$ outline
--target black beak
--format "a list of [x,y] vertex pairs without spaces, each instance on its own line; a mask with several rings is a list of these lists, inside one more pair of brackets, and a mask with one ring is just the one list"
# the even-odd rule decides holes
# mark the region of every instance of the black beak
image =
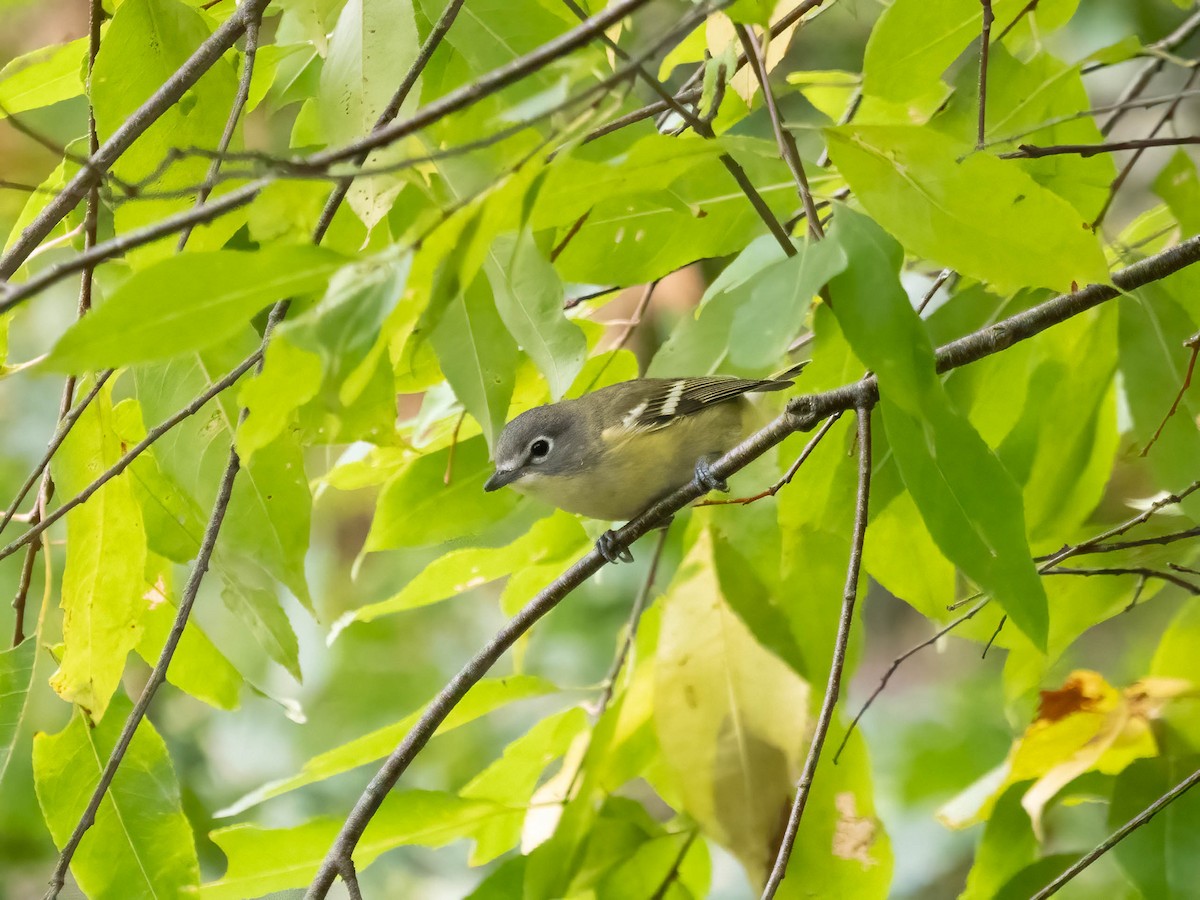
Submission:
[[505,470],[503,469],[496,469],[483,486],[485,492],[489,492],[494,491],[508,484],[517,479],[521,475],[520,470],[516,469]]

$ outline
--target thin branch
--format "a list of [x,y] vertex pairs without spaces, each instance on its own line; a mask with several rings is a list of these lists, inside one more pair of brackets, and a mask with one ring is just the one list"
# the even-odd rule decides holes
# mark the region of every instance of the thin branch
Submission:
[[[112,373],[112,369],[99,373],[92,388],[76,406],[62,413],[60,408],[59,424],[42,458],[27,477],[0,521],[0,534],[16,515],[16,511],[30,490],[46,470],[52,458],[65,439],[76,422],[102,388]],[[68,392],[64,391],[62,401],[70,402]]]
[[79,202],[120,157],[164,112],[175,104],[241,36],[251,16],[258,16],[272,0],[245,0],[231,16],[214,31],[162,86],[133,113],[93,155],[89,166],[82,169],[20,234],[0,259],[0,281],[11,278],[33,250]]
[[836,412],[827,419],[808,442],[783,476],[769,487],[757,494],[738,498],[708,499],[698,502],[696,506],[732,505],[730,504],[746,505],[776,495],[782,488],[791,483],[800,468],[842,415],[842,412]]
[[773,898],[786,874],[787,867],[841,689],[841,682],[857,594],[863,550],[867,527],[872,464],[871,425],[871,407],[856,409],[859,462],[858,469],[858,484],[852,540],[842,605],[829,675],[822,705],[783,837],[769,877],[762,893],[762,900]]
[[1200,89],[1189,89],[1170,94],[1103,105],[1069,114],[1044,119],[1036,125],[1023,130],[987,141],[982,149],[1013,143],[1024,137],[1054,126],[1119,110],[1150,109],[1161,105],[1173,103],[1179,100],[1200,96]]
[[[416,132],[449,114],[470,106],[584,46],[602,32],[646,4],[650,0],[618,0],[587,21],[505,65],[493,70],[475,81],[456,89],[421,108],[410,117],[375,130],[369,136],[345,146],[313,155],[307,160],[311,165],[321,166],[353,159],[362,153],[387,145]],[[723,0],[717,3],[702,5],[696,9],[705,15],[730,1]]]
[[1144,546],[1159,545],[1167,545],[1179,541],[1200,537],[1200,526],[1158,536],[1133,540],[1106,543],[1092,548],[1079,551],[1076,555],[1087,555],[1121,551]]
[[[458,15],[464,0],[449,0],[439,19],[419,49],[416,57],[393,96],[374,124],[373,132],[381,130],[395,119],[415,84]],[[331,193],[324,207],[314,230],[314,239],[318,242],[323,239],[354,178],[345,178]],[[369,156],[369,150],[364,150],[352,156],[353,165],[361,166]]]
[[[1178,492],[1162,497],[1136,516],[1130,518],[1098,535],[1073,545],[1065,545],[1056,553],[1034,558],[1045,567],[1052,567],[1072,557],[1106,552],[1151,544],[1164,544],[1180,538],[1174,535],[1123,542],[1113,542],[1112,538],[1121,536],[1137,526],[1146,522],[1165,507],[1177,504],[1200,488],[1200,479]],[[947,606],[951,612],[983,595],[978,593]],[[1182,533],[1182,537],[1190,537],[1191,533]]]
[[1053,881],[1033,896],[1032,900],[1044,900],[1056,893],[1085,869],[1133,832],[1147,823],[1156,815],[1200,782],[1200,770],[1197,770],[1104,840],[1090,852],[1068,868]]
[[26,281],[16,285],[0,281],[0,315],[8,311],[63,278],[138,247],[175,233],[188,226],[211,221],[252,201],[270,183],[270,179],[263,178],[209,200],[205,204],[182,211],[143,228],[135,230],[102,242],[64,262],[41,271]]
[[943,637],[973,617],[990,602],[986,599],[979,602],[965,613],[939,629],[927,639],[913,646],[892,660],[890,665],[871,694],[856,713],[832,758],[835,765],[839,762],[843,750],[865,714],[879,696],[886,688],[894,674],[904,662],[926,648],[935,644]]
[[1139,455],[1145,458],[1153,446],[1158,440],[1170,419],[1175,415],[1187,391],[1191,385],[1198,356],[1200,356],[1200,331],[1184,342],[1184,346],[1192,349],[1182,384],[1166,414],[1150,439]]
[[976,149],[982,149],[985,143],[986,131],[986,105],[988,68],[990,48],[990,33],[994,18],[991,0],[980,0],[982,12],[980,64],[978,80],[978,97],[977,138]]
[[[467,692],[523,634],[581,584],[602,568],[606,561],[595,548],[571,566],[523,607],[442,689],[368,784],[344,823],[308,889],[307,900],[325,898],[342,860],[349,858],[380,804],[433,734]],[[1200,237],[1195,237],[1113,274],[1114,286],[1094,284],[1054,298],[943,346],[936,352],[936,368],[942,372],[983,359],[1135,288],[1162,279],[1200,260]],[[712,464],[711,471],[717,478],[728,478],[796,431],[807,431],[836,412],[866,407],[878,401],[877,385],[873,376],[820,394],[793,397],[784,413]],[[614,533],[612,547],[625,548],[708,491],[694,480],[660,500]]]
[[1143,150],[1148,148],[1190,145],[1200,144],[1200,136],[1176,136],[1172,137],[1140,139],[1096,144],[1068,144],[1043,146],[1027,144],[1020,144],[1017,150],[998,155],[1002,159],[1033,159],[1059,155],[1078,155],[1084,158],[1106,153],[1130,150]]
[[211,385],[180,410],[148,432],[142,440],[128,450],[110,467],[102,473],[81,491],[0,550],[0,560],[5,559],[37,537],[70,511],[85,502],[106,483],[119,475],[143,452],[180,422],[194,414],[219,394],[230,387],[262,358],[261,347]]
[[641,616],[646,606],[656,578],[658,569],[669,531],[669,523],[661,529],[659,538],[655,546],[645,578],[631,608],[628,623],[617,653],[609,670],[602,684],[601,694],[597,700],[593,714],[593,719],[598,719],[607,708],[613,696],[616,682],[635,642]]
[[[199,588],[207,571],[240,466],[236,442],[231,440],[228,462],[223,474],[217,498],[169,635],[139,699],[127,719],[86,809],[62,851],[54,872],[46,900],[55,900],[63,884],[70,861],[83,835],[93,823],[95,814],[156,692],[163,682],[190,615]],[[286,315],[291,300],[285,299],[276,303],[270,312],[258,350],[221,381],[204,393],[213,396],[233,383],[253,365],[261,365],[275,328]],[[430,54],[420,54],[402,84],[402,91],[407,91],[428,61]],[[337,209],[328,205],[314,231],[313,242],[319,243]],[[348,859],[341,871],[353,896],[358,889],[352,861]],[[399,90],[387,108],[398,110],[403,100]],[[161,434],[175,423],[169,420],[156,430]],[[243,407],[239,416],[239,426],[249,413]],[[138,446],[144,449],[152,437],[150,433]],[[188,405],[198,409],[208,399]],[[123,459],[133,460],[129,452]]]
[[981,651],[980,658],[985,659],[992,646],[994,645],[1006,623],[1008,619],[1007,614],[1001,616],[996,627]]
[[[636,122],[668,113],[670,108],[661,100],[630,113],[588,134],[584,139],[584,143],[590,142]],[[810,12],[823,4],[825,0],[802,0],[793,9],[786,13],[770,26],[769,33],[771,38],[777,37]],[[701,84],[705,67],[703,63],[698,66],[675,94],[675,99],[680,102],[688,102],[698,100],[702,94]],[[736,59],[731,76],[741,70],[748,62],[748,56],[743,52]]]
[[158,660],[148,679],[136,704],[127,719],[84,811],[63,848],[50,880],[50,886],[44,900],[55,900],[62,889],[70,862],[84,835],[94,822],[96,812],[157,690],[165,680],[167,669],[182,635],[204,575],[207,571],[223,519],[227,510],[239,466],[236,450],[231,445],[230,458],[220,485],[217,498],[202,540],[196,561],[181,598],[176,617]]
[[[1159,57],[1148,62],[1136,76],[1132,79],[1116,101],[1122,108],[1117,110],[1100,128],[1101,135],[1107,138],[1128,110],[1122,106],[1129,101],[1140,96],[1152,80],[1165,65],[1165,59]],[[1200,9],[1190,16],[1173,32],[1145,49],[1155,53],[1173,50],[1189,38],[1200,26]]]
[[[235,96],[222,134],[216,149],[216,154],[211,161],[203,183],[197,193],[193,208],[202,206],[210,195],[217,181],[222,163],[222,156],[227,150],[234,136],[239,121],[248,101],[258,46],[263,9],[259,8],[248,13],[245,26],[245,43],[242,70]],[[178,250],[183,251],[195,226],[189,223],[179,234]]]
[[739,24],[735,28],[761,88],[778,147],[793,176],[805,213],[810,236],[815,240],[823,238],[824,234],[799,152],[793,134],[784,127],[775,97],[770,87],[764,46],[747,26]]
[[650,900],[663,900],[672,883],[678,878],[680,868],[698,834],[698,830],[693,829],[688,835],[669,871],[653,895],[651,895]]
[[[58,425],[42,460],[22,487],[0,523],[0,533],[4,529],[35,480],[41,478],[33,521],[35,525],[45,517],[45,510],[54,489],[48,468],[50,460],[75,423],[112,373],[108,370],[99,375],[93,388],[80,404],[71,410],[77,380],[73,374],[66,377],[60,399]],[[92,76],[100,42],[100,27],[104,12],[100,0],[89,0],[89,42],[85,85],[88,98],[88,125],[89,159],[98,151],[98,140],[92,95]],[[24,640],[24,620],[26,600],[31,583],[33,567],[41,542],[32,542],[27,548],[13,602],[14,616],[13,648]],[[85,250],[95,245],[97,236],[99,197],[99,181],[88,190],[83,228]],[[77,307],[77,318],[81,318],[92,308],[93,268],[89,267],[83,270]]]
[[1136,575],[1142,578],[1153,578],[1173,584],[1185,590],[1194,595],[1200,595],[1200,587],[1176,574],[1149,567],[1132,566],[1126,567],[1101,567],[1079,568],[1058,566],[1046,570],[1042,574],[1080,576],[1088,577],[1095,576],[1111,576]]
[[[1125,163],[1109,188],[1104,203],[1092,223],[1092,229],[1097,230],[1115,199],[1117,193],[1128,177],[1134,167],[1144,154],[1145,148],[1138,148]],[[1181,92],[1168,107],[1144,140],[1154,140],[1159,131],[1173,119],[1183,98],[1182,94],[1187,92],[1200,73],[1200,68],[1194,68],[1190,72]]]
[[[710,124],[679,103],[662,84],[660,80],[648,71],[605,33],[601,32],[597,37],[619,58],[629,63],[633,72],[658,95],[668,107],[682,118],[686,124],[704,138],[711,139],[715,136]],[[795,255],[796,251],[787,232],[761,196],[742,168],[729,153],[722,153],[719,159],[751,203],[753,207],[788,256]],[[573,0],[563,0],[564,4],[579,18],[586,22],[586,12]],[[555,250],[557,255],[578,229],[574,228]]]

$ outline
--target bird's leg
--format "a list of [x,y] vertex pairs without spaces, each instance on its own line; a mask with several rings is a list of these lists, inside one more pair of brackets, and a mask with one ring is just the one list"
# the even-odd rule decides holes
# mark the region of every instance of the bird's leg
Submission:
[[596,542],[596,549],[607,562],[614,564],[621,562],[633,562],[633,557],[629,547],[617,547],[616,534],[613,530],[606,530]]
[[729,492],[728,482],[714,474],[711,468],[711,458],[704,455],[697,460],[695,468],[695,479],[699,485],[709,491]]

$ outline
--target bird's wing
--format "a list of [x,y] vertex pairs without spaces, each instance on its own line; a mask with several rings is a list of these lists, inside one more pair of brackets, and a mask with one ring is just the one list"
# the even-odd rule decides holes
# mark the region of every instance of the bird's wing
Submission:
[[792,381],[771,379],[748,379],[713,376],[676,379],[647,379],[641,399],[613,427],[613,431],[634,434],[661,429],[684,417],[696,414],[715,405],[735,398],[747,393],[779,390],[791,385]]

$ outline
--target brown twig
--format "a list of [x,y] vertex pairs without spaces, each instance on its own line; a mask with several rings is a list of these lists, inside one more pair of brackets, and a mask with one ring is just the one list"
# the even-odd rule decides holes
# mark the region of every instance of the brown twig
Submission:
[[[1128,177],[1132,170],[1144,153],[1146,148],[1142,147],[1137,149],[1125,163],[1109,188],[1104,203],[1092,223],[1092,229],[1097,230],[1115,199],[1117,193]],[[1152,140],[1165,125],[1173,119],[1185,94],[1200,74],[1200,69],[1194,68],[1190,72],[1182,90],[1164,112],[1145,139]]]
[[976,149],[982,149],[984,145],[986,136],[986,110],[987,82],[990,47],[990,33],[994,18],[991,0],[980,0],[982,11],[981,41],[980,62],[978,84],[977,140]]
[[782,488],[791,483],[800,468],[837,421],[844,413],[838,412],[828,418],[808,442],[783,476],[769,487],[758,494],[737,498],[705,499],[695,504],[696,507],[734,504],[745,505],[776,495]]
[[1197,770],[1108,837],[1087,854],[1069,867],[1049,884],[1032,897],[1031,900],[1045,900],[1056,893],[1085,869],[1123,840],[1130,834],[1147,823],[1156,815],[1200,782],[1200,770]]
[[[1139,96],[1165,65],[1165,59],[1160,56],[1149,61],[1129,83],[1117,99],[1116,104],[1122,105]],[[1200,26],[1200,9],[1190,16],[1173,32],[1145,48],[1152,53],[1159,53],[1172,50],[1188,39]],[[1100,128],[1101,135],[1107,138],[1128,110],[1122,106]]]
[[1184,346],[1191,349],[1189,361],[1186,367],[1184,379],[1169,409],[1152,436],[1140,453],[1140,457],[1146,457],[1151,449],[1160,437],[1170,419],[1175,415],[1185,395],[1191,384],[1198,356],[1200,352],[1200,332],[1197,333],[1184,342]]
[[[602,683],[600,695],[597,700],[592,714],[594,719],[598,719],[607,708],[613,696],[616,682],[635,642],[640,621],[656,579],[658,569],[669,531],[669,524],[662,528],[650,560],[647,572],[631,609],[627,626],[609,671]],[[568,790],[567,797],[572,793]]]
[[761,88],[778,147],[792,174],[805,213],[810,236],[815,240],[823,238],[824,234],[803,165],[794,136],[784,126],[775,97],[770,87],[764,47],[748,26],[737,24],[736,31]]
[[[521,636],[581,584],[602,568],[606,560],[595,548],[561,574],[506,623],[430,702],[424,713],[375,774],[348,815],[307,892],[308,900],[324,899],[337,872],[339,861],[352,855],[359,839],[389,792],[440,725],[470,689]],[[937,349],[936,370],[943,372],[983,359],[1131,290],[1170,275],[1200,260],[1200,236],[1113,273],[1113,286],[1094,284],[1053,298]],[[878,401],[877,385],[872,377],[825,392],[791,399],[786,412],[712,464],[711,471],[717,478],[728,478],[796,431],[807,431],[836,412],[866,407]],[[614,533],[612,547],[625,548],[708,491],[694,480],[659,501]]]
[[[193,208],[202,206],[215,186],[222,163],[222,158],[231,143],[249,96],[258,46],[263,9],[259,8],[247,16],[245,26],[245,40],[242,70],[235,96],[222,134],[202,185],[197,192]],[[190,237],[195,224],[189,224],[180,232],[177,248],[182,252]]]
[[1017,150],[998,155],[1002,159],[1035,159],[1058,155],[1078,155],[1085,158],[1101,154],[1129,150],[1143,150],[1148,148],[1190,145],[1200,144],[1200,136],[1178,136],[1172,137],[1140,139],[1094,144],[1069,144],[1044,146],[1027,144],[1020,144]]
[[786,874],[787,867],[840,692],[842,676],[856,601],[863,549],[867,527],[872,465],[871,426],[871,406],[857,409],[858,484],[852,540],[842,605],[829,676],[821,708],[783,837],[770,874],[761,896],[763,900],[773,898]]
[[259,15],[271,0],[247,0],[206,39],[166,82],[129,117],[92,156],[89,165],[81,169],[16,238],[0,259],[0,282],[9,279],[56,225],[71,211],[117,160],[164,112],[175,104],[241,36],[250,18]]
[[835,765],[839,762],[843,750],[865,714],[889,683],[892,677],[902,664],[922,650],[933,645],[943,637],[973,617],[988,604],[988,600],[983,600],[956,619],[946,624],[925,640],[913,646],[893,659],[888,669],[881,678],[879,683],[855,715],[832,758]]

